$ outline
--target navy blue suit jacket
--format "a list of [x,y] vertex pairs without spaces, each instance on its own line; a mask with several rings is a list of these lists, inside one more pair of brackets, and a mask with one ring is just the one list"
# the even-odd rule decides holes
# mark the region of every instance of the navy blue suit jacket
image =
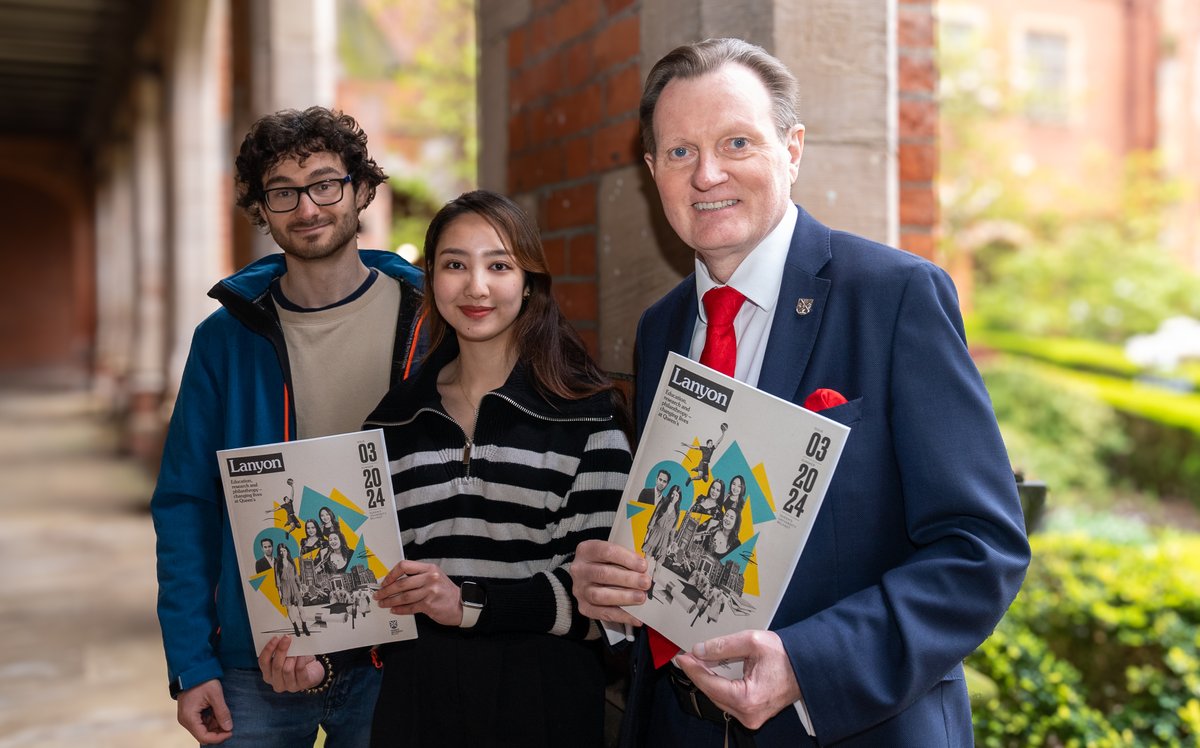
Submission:
[[[946,272],[928,261],[847,233],[830,230],[800,208],[758,385],[763,390],[800,405],[816,388],[834,388],[850,401],[822,413],[853,428],[814,527],[771,627],[783,640],[813,722],[816,740],[807,737],[793,709],[787,708],[756,732],[757,745],[922,746],[972,745],[969,703],[960,662],[989,635],[1018,591],[1030,558],[1014,479],[984,385],[967,350],[956,291]],[[698,311],[694,279],[690,276],[644,313],[638,327],[636,409],[640,432],[669,350],[687,355]],[[653,721],[664,720],[699,737],[709,725],[683,715],[656,673],[646,667],[643,641],[634,654],[634,674],[623,734],[627,745],[642,744]],[[812,299],[811,312],[797,314],[797,299]]]

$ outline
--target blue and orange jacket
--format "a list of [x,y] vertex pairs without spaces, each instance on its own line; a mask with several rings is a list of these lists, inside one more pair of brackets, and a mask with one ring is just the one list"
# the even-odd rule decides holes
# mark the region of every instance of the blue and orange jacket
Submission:
[[[258,260],[220,282],[208,293],[223,305],[196,327],[170,423],[151,510],[157,535],[158,609],[172,694],[221,676],[224,668],[258,668],[215,453],[220,450],[296,439],[296,416],[287,348],[268,288],[286,269],[283,254],[274,254]],[[359,250],[364,264],[399,280],[402,292],[393,358],[392,384],[404,378],[419,358],[422,272],[392,252]]]

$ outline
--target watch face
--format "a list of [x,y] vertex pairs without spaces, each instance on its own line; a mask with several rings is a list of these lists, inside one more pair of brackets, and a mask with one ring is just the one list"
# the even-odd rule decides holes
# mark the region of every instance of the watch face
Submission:
[[468,605],[474,607],[482,607],[486,601],[486,590],[476,582],[466,581],[461,585],[461,594],[464,605]]

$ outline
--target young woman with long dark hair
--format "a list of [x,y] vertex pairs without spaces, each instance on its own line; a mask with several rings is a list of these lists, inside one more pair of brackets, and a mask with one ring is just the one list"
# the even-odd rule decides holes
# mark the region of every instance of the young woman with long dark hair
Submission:
[[384,679],[373,726],[374,745],[521,746],[603,746],[604,678],[596,624],[577,612],[567,569],[577,545],[586,538],[607,538],[631,461],[624,398],[594,362],[556,304],[538,230],[517,204],[496,193],[476,190],[451,201],[434,217],[425,238],[426,310],[431,349],[419,373],[389,393],[366,424],[384,428],[406,558],[383,579],[376,600],[396,613],[417,615],[419,638],[384,647]]

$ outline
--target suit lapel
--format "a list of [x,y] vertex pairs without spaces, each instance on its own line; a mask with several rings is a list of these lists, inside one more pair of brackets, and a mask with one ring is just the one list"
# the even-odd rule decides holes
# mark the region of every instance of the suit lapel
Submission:
[[801,208],[788,256],[758,384],[759,389],[789,401],[796,401],[799,386],[817,339],[831,283],[816,275],[830,258],[829,230]]
[[687,284],[676,303],[664,315],[667,327],[668,347],[663,353],[663,358],[659,366],[660,373],[664,364],[667,351],[675,352],[685,356],[689,355],[694,330],[698,315],[698,306],[694,277],[689,276]]

